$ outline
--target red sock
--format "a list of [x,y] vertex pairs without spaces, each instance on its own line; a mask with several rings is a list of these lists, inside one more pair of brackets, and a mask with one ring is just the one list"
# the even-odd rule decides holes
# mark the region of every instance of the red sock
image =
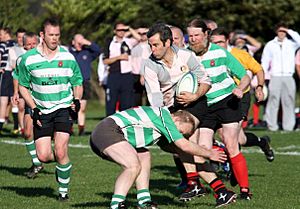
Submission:
[[260,109],[259,105],[260,107],[259,103],[255,102],[255,104],[254,102],[252,107],[253,113],[253,125],[257,125],[259,122],[259,115]]
[[218,178],[215,179],[211,182],[209,184],[211,188],[212,188],[215,193],[219,193],[218,192],[223,190],[226,189],[226,188],[223,182]]
[[200,184],[199,177],[198,173],[196,172],[189,172],[188,174],[187,172],[187,177],[188,183],[191,182],[196,182]]
[[238,155],[230,159],[233,171],[238,183],[241,188],[249,188],[248,175],[248,171],[246,161],[244,157],[241,152]]

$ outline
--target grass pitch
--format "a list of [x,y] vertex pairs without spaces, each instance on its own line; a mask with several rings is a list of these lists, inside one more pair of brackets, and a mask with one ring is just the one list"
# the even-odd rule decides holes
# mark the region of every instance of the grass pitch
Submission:
[[[0,208],[7,209],[42,209],[65,208],[81,209],[98,208],[108,208],[113,189],[114,181],[120,170],[117,165],[99,158],[89,149],[89,135],[79,137],[75,135],[71,137],[69,153],[73,165],[70,188],[70,201],[61,203],[56,200],[57,192],[57,186],[54,173],[56,164],[46,164],[44,169],[38,177],[33,180],[26,178],[23,173],[31,166],[30,158],[26,151],[23,139],[6,137],[0,139]],[[272,146],[276,154],[274,162],[269,163],[258,148],[243,148],[243,152],[248,162],[250,187],[253,197],[251,201],[239,201],[227,207],[234,209],[300,209],[299,189],[300,159],[300,149],[299,132],[287,133],[261,131],[254,131],[260,136],[267,134],[272,138]],[[177,198],[180,191],[175,188],[180,180],[173,163],[172,156],[155,147],[151,149],[152,157],[152,166],[150,188],[153,200],[159,204],[159,208],[166,209],[178,209],[182,208],[197,209],[210,209],[215,207],[215,200],[212,193],[205,196],[197,198],[190,202],[184,203],[179,202]],[[87,120],[87,131],[90,132],[104,115],[103,110],[96,102],[90,102]],[[135,188],[133,188],[128,195],[129,208],[135,208],[136,202]],[[232,188],[226,180],[229,189],[239,192],[239,187]]]

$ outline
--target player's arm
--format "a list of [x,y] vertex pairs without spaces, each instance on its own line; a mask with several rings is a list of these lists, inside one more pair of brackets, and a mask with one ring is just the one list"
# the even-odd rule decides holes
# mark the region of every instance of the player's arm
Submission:
[[187,153],[192,155],[204,157],[210,159],[214,161],[223,162],[225,162],[227,158],[225,153],[222,151],[212,149],[210,150],[207,149],[187,140],[188,139],[183,138],[174,142],[177,147],[183,151]]

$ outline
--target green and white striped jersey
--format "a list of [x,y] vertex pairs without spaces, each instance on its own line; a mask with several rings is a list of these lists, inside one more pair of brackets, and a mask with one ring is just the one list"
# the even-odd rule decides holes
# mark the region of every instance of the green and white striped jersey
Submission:
[[246,75],[246,71],[239,61],[235,58],[226,50],[219,46],[215,44],[210,44],[208,51],[200,58],[201,63],[203,64],[206,71],[211,79],[212,85],[211,89],[206,93],[208,104],[209,106],[220,101],[225,98],[231,94],[233,89],[237,87],[232,77],[234,76],[238,78],[239,80]]
[[18,65],[19,75],[19,84],[31,90],[31,95],[37,106],[44,115],[55,111],[61,108],[65,108],[69,107],[73,99],[73,95],[72,86],[81,86],[83,81],[80,69],[73,55],[64,48],[59,45],[59,50],[53,59],[49,60],[36,48],[27,51],[22,57],[20,64]]
[[170,113],[166,107],[157,107],[141,106],[139,107],[130,109],[120,112],[116,113],[108,118],[112,118],[121,129],[124,134],[125,139],[135,148],[140,148],[155,144],[162,135],[167,139],[169,143],[175,142],[177,140],[184,138],[182,134],[178,130],[171,117]]

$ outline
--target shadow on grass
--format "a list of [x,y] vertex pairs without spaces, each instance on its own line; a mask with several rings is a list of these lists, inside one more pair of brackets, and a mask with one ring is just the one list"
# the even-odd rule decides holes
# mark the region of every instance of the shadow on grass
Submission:
[[45,196],[51,198],[56,198],[58,197],[54,194],[56,191],[49,187],[38,188],[34,187],[23,187],[8,186],[4,187],[0,187],[1,191],[2,190],[12,191],[21,196],[30,197],[36,197]]
[[[5,170],[14,175],[21,176],[22,176],[26,177],[24,173],[28,171],[29,168],[21,167],[13,167],[5,166],[1,165],[0,168],[0,170]],[[50,172],[43,170],[40,173],[39,171],[39,176],[40,174],[53,175],[54,173],[55,172]]]

